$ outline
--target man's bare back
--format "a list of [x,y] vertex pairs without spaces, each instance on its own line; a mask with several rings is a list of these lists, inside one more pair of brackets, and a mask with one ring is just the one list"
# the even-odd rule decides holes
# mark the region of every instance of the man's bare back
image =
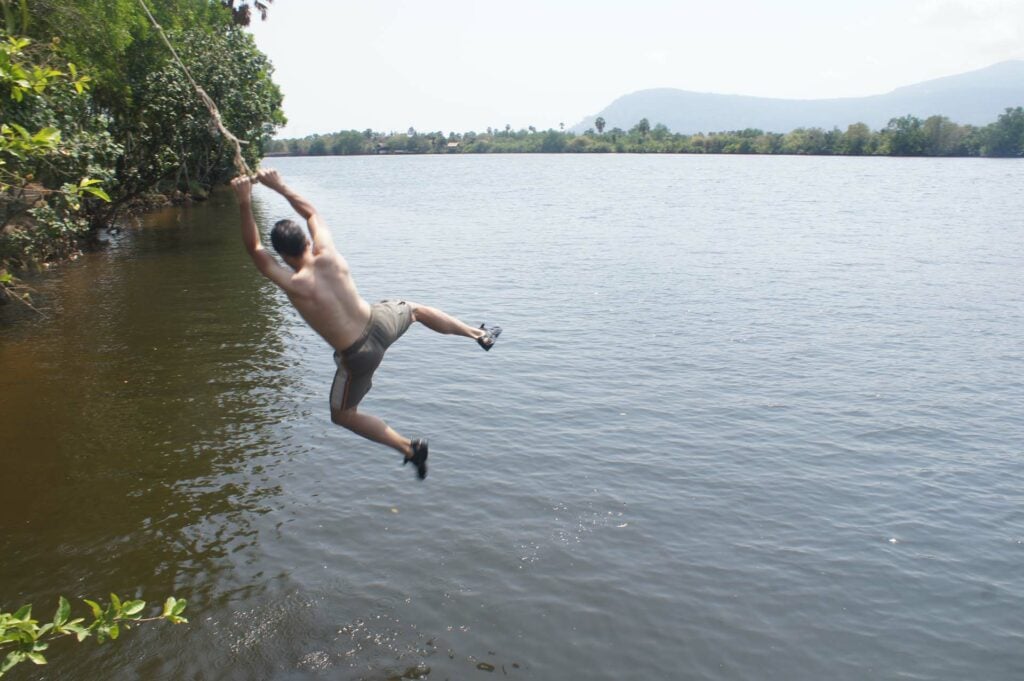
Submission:
[[368,439],[390,446],[403,454],[406,462],[414,462],[420,479],[425,478],[428,447],[426,439],[409,440],[400,435],[378,418],[358,411],[356,407],[371,386],[371,378],[387,348],[415,321],[439,333],[459,335],[473,339],[486,350],[490,350],[501,331],[500,327],[474,328],[437,309],[405,301],[387,301],[371,306],[359,295],[345,259],[335,248],[331,235],[310,203],[285,185],[277,171],[263,168],[255,179],[285,197],[296,212],[305,219],[311,243],[299,225],[290,220],[282,220],[275,224],[271,237],[275,249],[289,267],[282,266],[262,245],[251,207],[252,179],[241,176],[232,181],[241,212],[243,241],[258,270],[283,290],[305,321],[333,348],[338,369],[332,386],[330,402],[332,421]]
[[359,336],[369,319],[371,306],[359,295],[347,264],[343,257],[333,251],[313,256],[311,263],[305,264],[292,276],[291,285],[285,292],[304,320],[336,350],[343,350],[351,345]]
[[[369,318],[370,306],[358,293],[346,261],[335,249],[329,232],[311,205],[288,188],[275,170],[265,169],[258,172],[256,180],[284,196],[307,222],[307,226],[312,239],[312,248],[304,249],[300,255],[282,256],[291,269],[282,266],[268,253],[253,256],[259,270],[284,291],[305,321],[336,350],[343,350],[358,338]],[[251,183],[248,178],[238,178],[232,183],[241,201],[246,192],[251,190]],[[251,211],[243,211],[243,240],[247,233],[256,229]],[[246,220],[252,220],[251,230],[247,229]]]

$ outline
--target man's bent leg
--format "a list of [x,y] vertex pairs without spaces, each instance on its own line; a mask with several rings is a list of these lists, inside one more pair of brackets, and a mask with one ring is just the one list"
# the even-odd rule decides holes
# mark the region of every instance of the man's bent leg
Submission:
[[333,422],[367,439],[392,447],[408,458],[412,456],[411,441],[401,436],[378,417],[358,412],[356,407],[346,409],[332,409],[331,413]]
[[420,322],[435,332],[452,335],[459,335],[475,339],[485,336],[486,330],[472,327],[438,309],[413,303],[411,303],[413,315],[413,320]]

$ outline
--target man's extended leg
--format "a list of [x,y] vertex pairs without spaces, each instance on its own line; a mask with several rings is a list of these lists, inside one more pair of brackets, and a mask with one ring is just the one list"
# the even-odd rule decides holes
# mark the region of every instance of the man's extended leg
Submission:
[[414,303],[409,303],[412,308],[412,321],[419,321],[432,330],[439,333],[453,335],[459,335],[476,340],[478,344],[486,350],[490,350],[501,331],[501,327],[493,326],[486,329],[482,324],[480,328],[474,328],[438,309]]
[[339,410],[332,409],[331,414],[333,422],[367,439],[392,447],[408,458],[412,456],[411,441],[399,434],[387,425],[384,421],[377,417],[359,412],[354,408]]
[[442,334],[459,335],[475,339],[483,337],[486,333],[485,329],[474,328],[438,309],[414,303],[409,303],[412,307],[413,320],[420,322],[428,328]]

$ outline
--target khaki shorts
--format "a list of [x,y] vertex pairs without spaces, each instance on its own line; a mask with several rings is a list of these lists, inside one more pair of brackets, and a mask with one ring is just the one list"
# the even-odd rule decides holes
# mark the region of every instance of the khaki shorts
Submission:
[[330,405],[332,410],[344,410],[357,406],[372,386],[372,377],[389,346],[402,336],[412,323],[412,307],[404,301],[382,301],[371,306],[370,319],[360,338],[347,349],[333,354],[337,368],[330,394]]

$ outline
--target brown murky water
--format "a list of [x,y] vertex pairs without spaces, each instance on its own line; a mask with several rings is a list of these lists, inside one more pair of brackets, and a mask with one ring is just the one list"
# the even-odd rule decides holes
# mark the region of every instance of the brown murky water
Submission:
[[[112,246],[30,280],[45,318],[11,306],[2,311],[0,350],[0,441],[3,451],[3,504],[10,512],[0,513],[0,601],[6,608],[33,601],[38,616],[48,616],[58,595],[104,598],[111,589],[156,601],[187,588],[197,605],[206,599],[227,554],[245,547],[252,535],[246,516],[277,490],[250,457],[271,417],[252,413],[250,395],[283,384],[270,352],[254,360],[250,349],[273,336],[271,300],[259,294],[260,280],[252,276],[232,232],[218,227],[235,219],[234,201],[223,193],[206,205],[147,216],[143,226],[112,237]],[[57,678],[99,678],[85,671],[74,672],[59,652],[51,657]]]

